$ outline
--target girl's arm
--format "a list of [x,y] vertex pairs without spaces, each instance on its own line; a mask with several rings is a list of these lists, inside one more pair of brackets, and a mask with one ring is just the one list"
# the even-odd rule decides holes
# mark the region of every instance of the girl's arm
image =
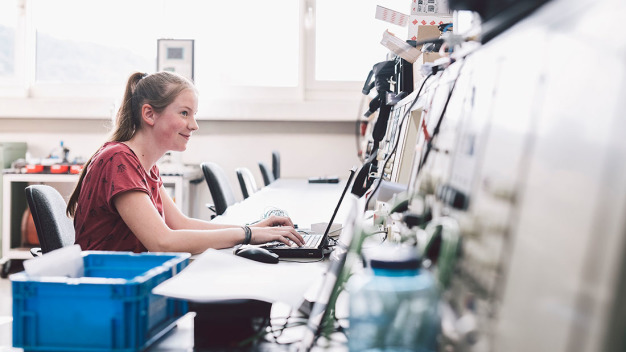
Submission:
[[[163,186],[162,185],[160,192],[163,203],[166,224],[172,229],[216,229],[232,228],[234,227],[239,228],[241,226],[224,224],[217,224],[202,220],[188,217],[180,211]],[[262,227],[285,226],[295,227],[294,226],[290,218],[279,216],[271,216],[256,223],[249,227]]]
[[[209,248],[227,248],[242,243],[245,237],[244,230],[240,227],[223,227],[219,228],[214,224],[202,221],[192,223],[198,225],[204,223],[211,225],[212,229],[171,229],[159,214],[146,193],[139,191],[128,191],[118,195],[112,200],[118,212],[127,225],[135,235],[149,251],[158,252],[181,252],[200,253]],[[291,241],[299,244],[303,243],[300,235],[291,226],[283,226],[279,227],[252,227],[252,234],[251,243],[260,244],[277,240],[287,244]],[[173,206],[182,215],[168,196],[169,201],[164,200],[164,211],[167,217]],[[184,222],[183,218],[171,219],[175,222]],[[166,207],[166,202],[171,202]]]

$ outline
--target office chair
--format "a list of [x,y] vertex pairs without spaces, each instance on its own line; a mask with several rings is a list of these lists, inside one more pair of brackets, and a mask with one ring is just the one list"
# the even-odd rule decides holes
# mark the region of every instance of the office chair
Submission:
[[217,164],[210,162],[201,163],[201,168],[210,191],[213,201],[213,205],[207,205],[209,209],[215,212],[212,218],[218,215],[222,215],[230,205],[236,203],[236,201],[233,190],[223,169]]
[[25,188],[26,197],[34,222],[41,248],[32,248],[30,253],[34,256],[38,256],[60,248],[74,244],[75,240],[75,231],[73,221],[66,216],[66,208],[67,204],[62,196],[57,190],[50,186],[44,185],[32,185]]
[[280,177],[280,153],[277,151],[273,151],[272,154],[272,172],[275,179],[279,179]]
[[264,162],[260,161],[258,163],[262,176],[263,176],[264,184],[266,186],[275,181],[275,178],[273,174],[269,168]]
[[256,182],[252,173],[248,168],[242,167],[235,169],[237,176],[242,192],[244,200],[257,191],[258,189]]

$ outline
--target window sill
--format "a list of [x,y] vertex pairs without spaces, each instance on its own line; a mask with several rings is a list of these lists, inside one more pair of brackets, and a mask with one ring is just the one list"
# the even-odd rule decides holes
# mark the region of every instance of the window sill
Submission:
[[[354,96],[335,99],[268,101],[201,100],[197,120],[227,120],[276,121],[354,121],[361,112],[363,101],[356,93]],[[0,113],[0,119],[22,118],[51,119],[112,119],[117,110],[117,104],[109,99],[79,98],[5,98],[0,98],[0,106],[4,106]]]

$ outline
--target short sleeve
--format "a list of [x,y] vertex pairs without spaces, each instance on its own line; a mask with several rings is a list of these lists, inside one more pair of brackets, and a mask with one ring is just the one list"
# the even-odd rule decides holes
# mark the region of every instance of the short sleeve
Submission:
[[112,202],[113,197],[123,192],[130,191],[142,191],[150,195],[148,183],[146,179],[146,175],[141,165],[135,156],[124,152],[115,152],[106,162],[109,164],[104,168],[101,181],[104,187],[104,192],[107,202],[112,209],[114,208]]

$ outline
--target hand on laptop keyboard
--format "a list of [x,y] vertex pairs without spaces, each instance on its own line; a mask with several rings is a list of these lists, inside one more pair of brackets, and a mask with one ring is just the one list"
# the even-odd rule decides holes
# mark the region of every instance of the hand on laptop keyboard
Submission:
[[293,224],[289,218],[284,218],[273,216],[268,219],[266,219],[254,225],[249,226],[253,230],[251,238],[251,244],[262,244],[275,241],[284,243],[286,245],[292,242],[299,246],[304,244],[305,242],[302,237],[302,235],[293,228]]

